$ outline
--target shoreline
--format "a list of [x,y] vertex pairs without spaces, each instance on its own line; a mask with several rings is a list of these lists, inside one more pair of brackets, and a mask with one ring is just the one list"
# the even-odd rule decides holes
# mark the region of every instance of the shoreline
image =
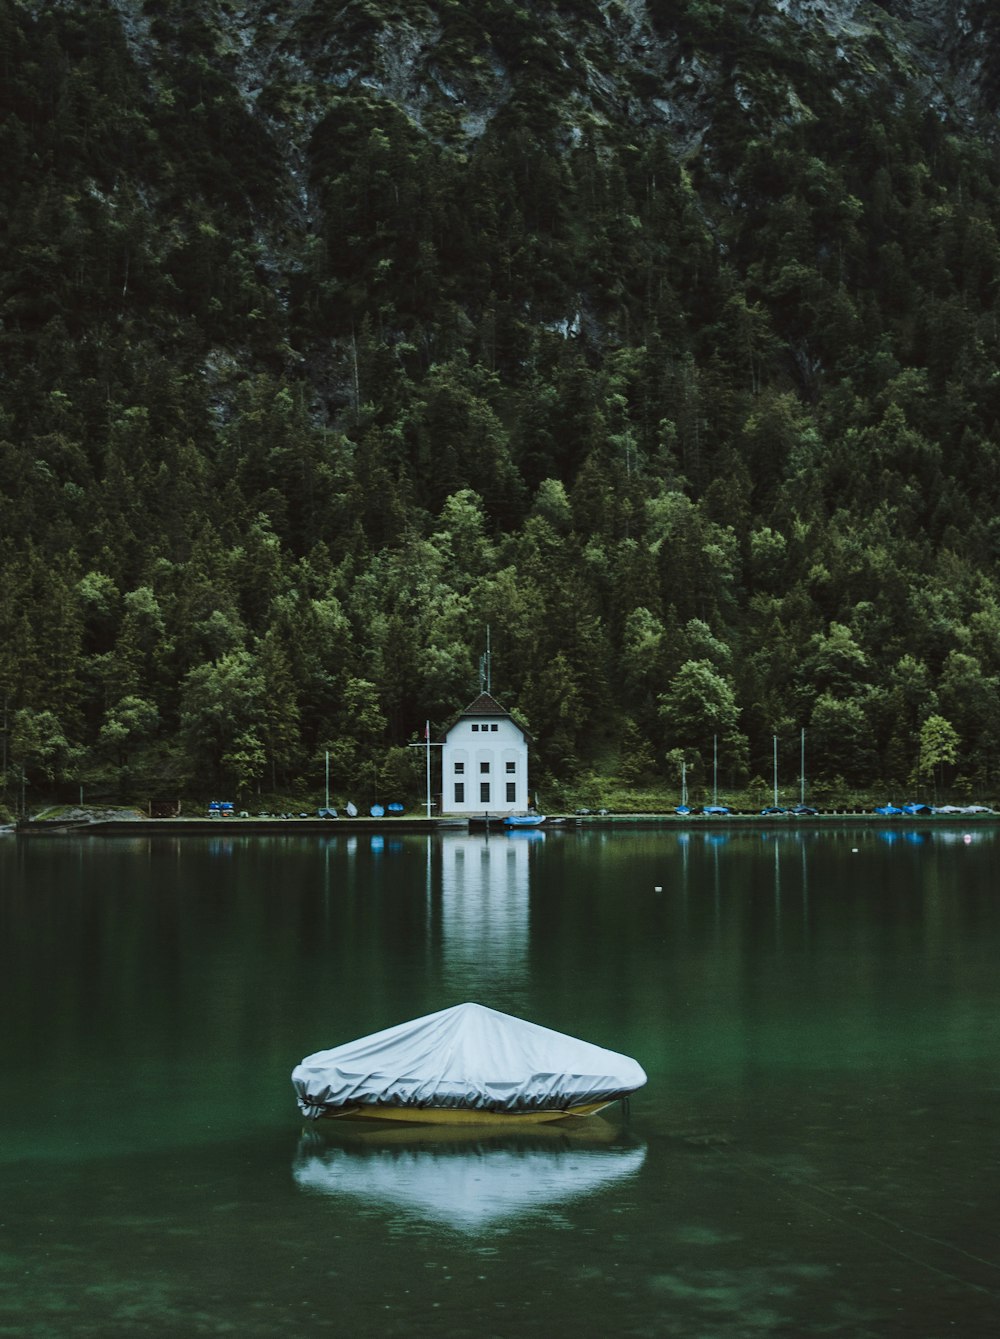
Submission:
[[[24,837],[62,835],[105,837],[147,835],[185,836],[311,834],[439,834],[470,832],[507,835],[502,816],[440,817],[376,817],[360,816],[331,819],[310,818],[204,818],[190,817],[150,818],[139,816],[128,819],[109,818],[91,819],[76,817],[23,820],[5,831]],[[549,816],[540,827],[514,831],[515,835],[542,834],[548,831],[625,829],[722,830],[794,829],[872,826],[912,829],[923,826],[988,826],[1000,823],[1000,813],[911,814],[887,815],[861,810],[831,810],[810,815],[734,813],[726,815],[681,815],[666,813]]]

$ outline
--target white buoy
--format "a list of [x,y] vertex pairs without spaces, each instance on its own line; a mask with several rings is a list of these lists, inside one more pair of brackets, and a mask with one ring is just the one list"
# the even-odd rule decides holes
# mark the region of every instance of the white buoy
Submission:
[[963,835],[963,842],[967,844],[971,843],[972,839],[972,835],[967,833]]
[[859,853],[859,848],[852,848],[852,853]]
[[662,887],[661,885],[657,885],[655,886],[654,887],[654,892],[659,893],[663,891]]

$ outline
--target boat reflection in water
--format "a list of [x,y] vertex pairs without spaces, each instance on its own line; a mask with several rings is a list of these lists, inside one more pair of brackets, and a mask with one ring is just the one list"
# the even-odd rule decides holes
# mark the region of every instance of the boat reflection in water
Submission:
[[645,1145],[598,1116],[584,1119],[569,1129],[535,1125],[531,1132],[490,1134],[482,1128],[433,1127],[381,1128],[347,1128],[348,1122],[303,1134],[293,1166],[295,1181],[304,1191],[403,1211],[406,1215],[464,1232],[476,1232],[554,1208],[609,1187],[638,1173],[645,1159]]

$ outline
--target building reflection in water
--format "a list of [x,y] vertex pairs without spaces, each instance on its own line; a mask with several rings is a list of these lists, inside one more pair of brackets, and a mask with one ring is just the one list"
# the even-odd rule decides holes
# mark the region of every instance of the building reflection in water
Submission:
[[442,966],[446,977],[460,994],[462,980],[474,982],[479,993],[502,988],[508,997],[512,988],[526,983],[530,925],[530,856],[539,843],[506,836],[459,835],[446,837],[440,845],[440,899],[437,905]]

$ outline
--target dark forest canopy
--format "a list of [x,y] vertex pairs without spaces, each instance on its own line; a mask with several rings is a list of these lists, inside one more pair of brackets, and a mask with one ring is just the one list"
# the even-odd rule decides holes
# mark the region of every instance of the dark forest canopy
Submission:
[[84,784],[122,795],[294,792],[315,784],[328,750],[340,788],[419,789],[408,747],[427,719],[440,728],[478,692],[478,658],[491,628],[494,693],[524,721],[537,743],[536,780],[567,788],[595,772],[634,785],[674,784],[681,757],[702,778],[717,736],[727,785],[769,772],[775,733],[792,762],[805,727],[816,782],[904,788],[943,780],[964,792],[996,793],[1000,740],[1000,328],[1000,159],[987,131],[1000,94],[994,8],[951,0],[922,7],[843,0],[652,0],[459,3],[455,0],[161,0],[0,3],[0,748],[8,803],[25,775],[32,796]]

